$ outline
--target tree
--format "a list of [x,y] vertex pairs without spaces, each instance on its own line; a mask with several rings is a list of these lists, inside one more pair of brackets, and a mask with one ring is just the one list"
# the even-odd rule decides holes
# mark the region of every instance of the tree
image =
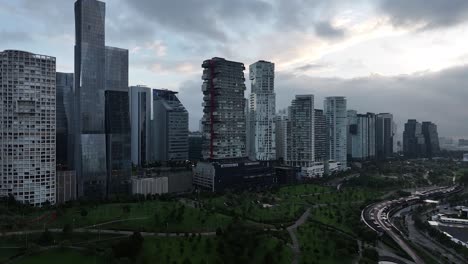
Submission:
[[41,233],[40,237],[38,239],[38,243],[41,245],[48,245],[52,243],[54,239],[53,236],[53,234],[47,229],[45,229],[43,233]]
[[62,232],[64,237],[66,238],[70,238],[72,236],[73,230],[71,224],[67,223],[66,223],[63,228]]
[[81,208],[80,213],[80,214],[82,217],[86,217],[88,215],[88,211],[84,208]]

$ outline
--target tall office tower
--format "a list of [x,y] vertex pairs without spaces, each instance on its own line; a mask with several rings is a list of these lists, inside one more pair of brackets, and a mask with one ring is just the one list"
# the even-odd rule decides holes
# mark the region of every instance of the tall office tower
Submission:
[[74,82],[73,73],[65,73],[57,72],[56,75],[56,160],[57,166],[67,169],[73,169],[73,148],[74,140],[73,133],[74,129],[73,125],[74,105],[74,97],[73,84]]
[[287,134],[287,159],[286,161],[288,165],[298,167],[313,167],[315,160],[314,143],[315,139],[314,135],[315,123],[314,95],[296,95],[295,99],[292,102],[289,115],[290,117],[288,128],[288,130],[292,132]]
[[275,124],[276,131],[275,135],[276,147],[276,155],[277,159],[281,159],[286,160],[287,132],[287,124],[289,119],[288,117],[288,113],[287,109],[283,109],[279,111],[278,112],[275,118],[276,119]]
[[394,136],[393,115],[389,113],[381,113],[376,115],[376,122],[375,120],[376,126],[375,131],[376,157],[379,159],[385,159],[391,157],[393,154],[393,140]]
[[369,113],[369,112],[366,114],[367,118],[367,125],[368,133],[367,144],[368,148],[367,150],[369,159],[375,159],[376,153],[376,115],[373,113]]
[[348,127],[347,148],[348,158],[355,160],[365,160],[369,158],[369,121],[367,115],[359,114],[354,110],[347,110],[348,120]]
[[243,158],[247,157],[246,148],[246,120],[244,110],[245,106],[244,91],[245,91],[244,64],[215,57],[204,61],[202,65],[204,69],[202,78],[203,80],[202,90],[204,95],[203,100],[204,115],[202,121],[204,138],[203,147],[203,159],[214,160],[234,158]]
[[439,141],[437,129],[437,125],[431,122],[423,122],[422,125],[422,133],[425,139],[426,151],[426,157],[431,158],[438,154],[440,151]]
[[347,168],[347,106],[345,97],[326,97],[324,101],[324,112],[326,117],[328,129],[329,143],[329,158],[340,163],[339,166],[339,170],[346,170]]
[[276,95],[274,91],[274,63],[261,60],[249,66],[249,74],[251,82],[250,107],[251,117],[251,124],[250,137],[253,138],[253,143],[250,147],[251,152],[250,157],[253,157],[257,160],[276,160],[275,124],[276,102]]
[[317,109],[315,109],[315,120],[314,139],[315,147],[314,145],[315,157],[315,161],[322,162],[328,161],[328,148],[327,131],[328,133],[327,127],[326,118],[323,112],[323,110]]
[[150,161],[150,153],[151,147],[150,143],[152,103],[152,93],[151,88],[143,86],[132,86],[129,91],[130,99],[130,110],[131,132],[131,149],[132,147],[131,155],[133,164],[141,166]]
[[153,92],[153,114],[154,118],[151,138],[152,142],[152,152],[153,150],[152,160],[161,161],[183,161],[188,160],[188,136],[189,132],[188,125],[188,112],[177,97],[177,92],[166,90],[155,89]]
[[405,125],[405,129],[403,133],[403,151],[405,156],[409,158],[416,158],[423,157],[426,151],[425,139],[422,133],[422,128],[421,124],[414,119],[409,119]]
[[0,53],[0,104],[0,196],[13,195],[17,201],[37,206],[48,202],[54,204],[56,200],[56,107],[56,58],[22,51],[7,50]]
[[[78,195],[93,199],[105,197],[114,191],[115,182],[122,183],[126,177],[130,178],[128,166],[130,159],[130,133],[128,101],[128,72],[128,51],[122,49],[105,46],[105,3],[95,0],[76,0],[75,5],[75,31],[76,35],[75,52],[75,137],[75,168],[77,173]],[[118,109],[118,113],[113,112]]]

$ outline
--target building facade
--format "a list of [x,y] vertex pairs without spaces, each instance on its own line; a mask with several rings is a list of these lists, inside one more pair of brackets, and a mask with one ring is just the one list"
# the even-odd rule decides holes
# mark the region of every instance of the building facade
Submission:
[[56,201],[56,59],[52,57],[14,50],[7,50],[0,53],[0,196],[13,195],[17,201],[37,206],[50,202],[53,205]]
[[275,160],[276,158],[275,124],[276,102],[276,95],[274,91],[274,80],[275,76],[274,71],[274,63],[261,60],[249,66],[249,75],[251,82],[250,107],[250,121],[249,119],[250,127],[249,136],[252,140],[250,146],[250,157],[256,160]]
[[65,170],[57,170],[56,193],[56,203],[58,204],[62,204],[68,201],[71,201],[76,199],[77,198],[76,191],[76,173],[75,171]]
[[326,97],[324,101],[324,113],[326,118],[328,131],[329,143],[328,147],[329,149],[329,159],[335,161],[339,163],[339,170],[346,170],[347,168],[347,102],[345,97]]
[[405,128],[403,134],[403,152],[406,158],[418,158],[423,157],[426,151],[426,147],[424,135],[422,133],[422,125],[414,119],[409,119],[405,124]]
[[191,132],[188,137],[189,145],[189,149],[188,160],[193,161],[198,161],[202,159],[202,141],[203,143],[202,133],[198,132]]
[[132,179],[131,182],[132,190],[132,194],[139,194],[146,195],[151,194],[149,195],[169,193],[169,184],[168,177],[157,177],[155,178],[140,178]]
[[245,68],[243,63],[226,60],[222,58],[217,57],[203,61],[202,89],[203,95],[203,116],[202,120],[203,132],[203,158],[207,160],[214,160],[236,158],[243,158],[247,157],[246,148],[246,129],[245,106],[244,91],[246,90],[244,72]]
[[275,118],[276,119],[275,124],[275,125],[276,133],[275,131],[276,158],[282,160],[286,160],[287,138],[287,126],[289,118],[288,117],[288,113],[287,109],[279,110]]
[[151,135],[152,147],[152,161],[183,161],[188,160],[188,153],[189,149],[188,142],[188,112],[177,97],[177,92],[168,90],[154,89],[153,92],[153,116],[154,116]]
[[425,157],[430,158],[435,157],[440,151],[439,141],[438,136],[437,125],[431,122],[423,122],[422,125],[422,133],[425,139],[426,150]]
[[57,166],[64,167],[69,169],[73,169],[73,156],[74,152],[73,148],[74,142],[74,138],[73,134],[74,130],[74,92],[73,88],[74,82],[73,73],[65,73],[57,72],[56,75],[56,160]]
[[326,118],[322,110],[318,109],[315,109],[315,117],[314,115],[315,120],[314,139],[314,143],[315,161],[319,162],[323,162],[328,161],[328,148],[327,125]]
[[375,138],[376,157],[379,159],[387,159],[393,155],[394,137],[395,132],[394,129],[393,115],[389,113],[381,113],[376,115]]
[[152,89],[144,86],[133,86],[129,88],[130,104],[131,137],[131,152],[132,162],[134,165],[141,166],[150,161],[150,154],[151,150],[150,139],[151,132],[152,110]]
[[354,110],[348,110],[348,127],[347,148],[348,158],[353,160],[357,160],[359,161],[373,159],[375,156],[375,115],[372,113],[363,114],[359,114]]

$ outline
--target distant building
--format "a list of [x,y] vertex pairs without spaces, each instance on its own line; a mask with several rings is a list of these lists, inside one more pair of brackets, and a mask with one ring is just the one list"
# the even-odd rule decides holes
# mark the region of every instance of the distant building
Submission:
[[[42,205],[47,202],[55,204],[56,198],[56,57],[34,54],[29,52],[13,50],[7,50],[0,53],[0,94],[0,196],[13,195],[17,201],[37,206]],[[62,130],[61,133],[67,133]]]
[[251,85],[250,103],[249,114],[249,138],[251,138],[249,158],[250,157],[256,160],[276,160],[275,123],[275,114],[276,96],[274,90],[274,65],[273,63],[261,60],[249,66]]
[[458,142],[458,146],[461,147],[467,147],[468,145],[468,139],[459,139]]
[[375,152],[377,158],[382,160],[389,158],[393,155],[394,135],[395,133],[394,128],[393,115],[389,113],[381,113],[376,115],[375,122],[375,147],[376,151]]
[[329,159],[339,162],[339,170],[347,170],[347,103],[345,97],[326,97],[324,103],[324,113],[326,117],[327,122],[327,126],[329,138]]
[[73,73],[65,73],[57,72],[56,75],[56,161],[57,165],[69,168],[73,168],[73,161],[74,149],[73,151],[74,139],[73,135],[74,129],[74,108]]
[[426,149],[425,157],[430,158],[434,157],[439,154],[440,150],[438,134],[437,129],[437,125],[431,122],[423,122],[422,125],[422,133],[424,137],[425,141]]
[[132,195],[133,194],[141,194],[146,195],[161,194],[168,193],[168,178],[166,177],[158,177],[156,178],[136,178],[131,180]]
[[191,132],[188,137],[189,147],[189,158],[187,158],[191,161],[197,161],[202,159],[202,134],[199,132]]
[[423,157],[426,152],[426,147],[424,135],[422,133],[422,125],[414,119],[410,119],[405,125],[405,129],[403,135],[403,151],[405,156],[409,158],[419,158]]
[[188,140],[188,136],[189,132],[188,127],[188,112],[177,97],[177,92],[168,90],[154,89],[153,92],[153,116],[151,141],[153,154],[151,160],[156,161],[184,161],[188,159],[188,153],[189,149]]
[[150,136],[151,138],[152,104],[152,89],[145,86],[133,86],[129,88],[129,94],[131,130],[131,155],[133,164],[141,166],[150,161],[151,151]]
[[463,156],[463,160],[464,162],[468,162],[468,153],[464,153]]
[[275,167],[275,173],[277,180],[278,184],[294,184],[298,182],[298,181],[301,177],[301,168],[299,167],[279,166],[281,167]]
[[328,161],[328,135],[327,137],[328,130],[327,125],[326,118],[323,112],[323,110],[315,109],[314,117],[315,121],[314,128],[314,143],[315,161],[320,162]]
[[56,191],[56,200],[57,204],[62,204],[68,201],[71,201],[76,199],[77,198],[76,187],[76,172],[74,171],[61,170],[57,170]]
[[375,157],[375,115],[372,113],[363,114],[359,114],[354,110],[348,110],[348,128],[347,145],[347,149],[348,157],[353,160],[366,160],[371,159]]
[[286,158],[287,134],[287,130],[288,116],[287,109],[283,109],[278,112],[276,116],[275,126],[276,130],[275,136],[276,146],[276,155],[277,159],[280,159],[285,160]]

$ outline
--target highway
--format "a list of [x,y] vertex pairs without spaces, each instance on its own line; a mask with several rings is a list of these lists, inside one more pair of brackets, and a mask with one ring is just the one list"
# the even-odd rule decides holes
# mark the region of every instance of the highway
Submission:
[[412,259],[417,264],[423,264],[424,262],[418,255],[415,250],[411,247],[403,237],[403,233],[394,226],[389,220],[392,211],[397,209],[398,210],[412,205],[418,203],[422,200],[430,198],[450,195],[463,189],[458,186],[451,186],[449,187],[435,188],[407,197],[394,200],[389,200],[376,203],[369,205],[365,208],[363,210],[361,214],[361,220],[372,230],[380,234],[386,234],[400,246]]

